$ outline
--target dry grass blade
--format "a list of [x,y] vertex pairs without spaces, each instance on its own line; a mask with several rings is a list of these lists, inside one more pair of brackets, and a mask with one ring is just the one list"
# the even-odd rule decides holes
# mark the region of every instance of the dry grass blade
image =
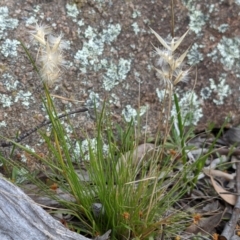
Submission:
[[172,51],[171,47],[169,47],[169,46],[165,40],[151,28],[150,28],[153,34],[156,36],[159,41],[164,47],[170,51]]
[[173,50],[174,52],[176,50],[183,40],[188,33],[189,32],[189,28],[184,34],[185,35],[183,35],[175,42]]
[[189,50],[189,47],[176,61],[176,62],[175,66],[176,64],[175,68],[181,67],[180,66],[184,60]]
[[173,83],[175,85],[179,84],[178,83],[184,79],[185,79],[188,74],[188,70],[184,71],[181,70],[178,74],[176,78]]

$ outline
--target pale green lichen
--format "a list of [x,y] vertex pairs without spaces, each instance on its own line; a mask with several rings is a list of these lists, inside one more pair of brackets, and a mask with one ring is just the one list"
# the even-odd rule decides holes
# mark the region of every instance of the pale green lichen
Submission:
[[2,82],[3,86],[7,89],[5,90],[11,91],[16,90],[18,85],[21,83],[17,80],[15,80],[13,76],[8,73],[4,73],[2,76]]
[[103,81],[103,86],[106,91],[110,91],[111,90],[117,85],[121,82],[126,79],[127,75],[130,70],[131,66],[131,60],[127,60],[122,58],[121,57],[117,65],[112,62],[111,62],[106,65],[104,65],[105,70],[106,68],[106,73],[104,74]]
[[146,106],[140,106],[139,113],[140,118],[142,116],[148,111],[149,107],[149,105],[144,105]]
[[134,44],[130,44],[130,47],[133,49],[137,48],[136,47],[136,45]]
[[18,92],[14,100],[14,102],[18,102],[20,100],[22,105],[26,107],[27,108],[29,108],[30,104],[31,104],[30,101],[34,102],[35,101],[33,95],[32,97],[32,93],[28,91],[27,92],[23,92],[23,90],[22,90],[18,91]]
[[7,125],[5,121],[1,121],[0,123],[0,127],[6,127]]
[[140,16],[141,16],[141,12],[137,10],[134,10],[132,14],[132,18],[136,18]]
[[[84,67],[79,68],[84,72],[87,73],[87,68],[91,64],[93,68],[100,62],[99,57],[102,56],[104,49],[104,44],[106,43],[108,44],[114,41],[120,33],[121,29],[121,28],[120,24],[109,24],[107,28],[103,30],[101,34],[98,34],[98,31],[90,26],[85,30],[84,36],[90,40],[86,41],[85,41],[81,50],[78,50],[74,57],[77,62],[80,62],[78,63]],[[99,71],[100,67],[100,66],[96,67]]]
[[194,10],[195,8],[195,6],[196,0],[182,0],[182,2],[185,6],[187,8],[190,10]]
[[6,108],[4,107],[11,107],[9,106],[13,105],[12,96],[9,96],[5,94],[0,94],[0,101],[2,105],[2,107]]
[[[90,160],[90,152],[91,150],[91,154],[97,154],[98,146],[99,148],[96,138],[92,138],[94,139],[86,139],[82,141],[79,148],[80,148],[81,155],[83,158],[83,160],[88,161]],[[108,145],[104,143],[102,147],[102,152],[105,157],[107,155],[109,151],[109,147]]]
[[35,17],[37,16],[30,16],[26,21],[26,26],[30,26],[38,22],[37,18]]
[[232,39],[230,38],[223,37],[219,43],[218,42],[217,48],[219,51],[222,57],[221,57],[220,61],[225,69],[230,70],[232,69],[236,62],[237,60],[239,63],[240,55],[240,38],[236,38],[238,37]]
[[[202,117],[203,115],[203,113],[201,105],[202,104],[198,97],[196,93],[192,91],[191,91],[184,93],[180,98],[178,94],[177,94],[179,101],[179,106],[181,106],[181,116],[183,120],[185,126],[193,125],[197,125],[197,124]],[[177,112],[174,104],[173,107],[171,111],[171,115],[175,120],[177,117]]]
[[215,37],[211,35],[209,38],[210,41],[215,41]]
[[[83,73],[87,73],[90,70],[97,72],[101,70],[103,73],[102,77],[103,83],[103,88],[107,91],[112,90],[115,86],[125,79],[126,79],[127,75],[130,70],[131,66],[131,60],[120,58],[118,62],[107,59],[101,59],[105,48],[105,44],[109,44],[113,42],[117,38],[121,31],[121,24],[109,24],[106,29],[102,29],[102,33],[98,33],[98,30],[88,26],[84,33],[84,37],[88,39],[88,41],[84,42],[82,49],[78,50],[74,57],[76,63],[80,65],[80,69]],[[111,48],[111,51],[117,51],[113,48]]]
[[220,62],[222,65],[224,70],[228,71],[230,70],[236,77],[240,77],[240,38],[238,37],[232,38],[228,38],[224,36],[223,37],[219,42],[217,46],[211,52],[206,55],[209,57],[211,57],[213,62]]
[[[185,127],[186,126],[193,125],[197,125],[197,124],[203,115],[203,111],[201,105],[202,104],[198,97],[196,93],[192,91],[185,92],[181,94],[181,98],[179,92],[178,94],[179,89],[176,89],[176,94],[178,98],[179,102],[179,106],[181,106],[181,116],[184,122]],[[169,97],[169,91],[165,89],[159,90],[157,87],[156,92],[160,103],[161,102],[162,103],[166,97]],[[171,112],[171,116],[175,119],[177,119],[177,113],[175,105],[173,105]],[[172,101],[174,101],[173,96],[172,97]]]
[[127,59],[120,58],[119,60],[118,67],[118,76],[120,80],[124,80],[126,77],[131,68],[131,60],[127,60]]
[[[92,65],[98,62],[99,61],[98,57],[102,55],[104,48],[104,43],[100,40],[91,38],[88,42],[84,42],[82,49],[77,51],[76,55],[74,57],[80,64],[86,67],[88,65]],[[82,71],[86,72],[87,71],[83,69],[85,68],[81,68]]]
[[[28,161],[24,152],[23,154],[22,152],[21,157],[21,162],[22,162],[26,163]],[[25,145],[25,148],[29,150],[27,151],[33,152],[31,153],[35,153],[35,149],[29,146],[30,145]],[[25,171],[24,174],[26,174]]]
[[27,149],[30,151],[35,153],[36,152],[35,149],[26,144],[25,147]]
[[95,29],[90,26],[88,26],[87,29],[86,29],[84,34],[85,38],[92,39],[96,37],[97,35],[96,29]]
[[216,4],[210,4],[208,9],[209,13],[212,13],[214,10],[215,8],[216,10],[215,5]]
[[[78,26],[82,27],[80,26],[84,26],[84,24],[85,24],[83,19],[81,19],[77,22]],[[80,30],[79,29],[79,31],[80,31]]]
[[188,64],[190,64],[192,66],[197,64],[204,59],[202,53],[198,51],[199,48],[203,48],[205,46],[203,45],[199,45],[196,43],[195,42],[189,51],[187,56],[188,58]]
[[137,22],[135,22],[131,25],[133,28],[133,30],[136,36],[140,31],[140,29]]
[[212,52],[208,53],[207,56],[212,58],[212,62],[217,62],[219,59],[217,52],[218,52],[216,48],[214,48]]
[[103,31],[101,35],[101,39],[103,43],[104,42],[108,44],[112,43],[118,36],[120,34],[121,30],[121,25],[119,24],[109,24],[107,28],[108,29],[103,29]]
[[17,55],[17,47],[20,43],[19,41],[15,40],[6,39],[2,44],[0,47],[1,51],[1,52],[4,56],[5,57],[16,57]]
[[229,26],[228,24],[222,24],[218,27],[218,31],[221,33],[222,33],[226,32]]
[[104,76],[103,81],[103,86],[106,91],[109,91],[113,89],[115,85],[119,84],[118,83],[117,81],[118,77],[117,78],[118,74],[118,69],[117,65],[111,62],[110,62],[107,68],[106,68],[107,70]]
[[75,143],[72,148],[74,156],[73,162],[75,160],[78,162],[81,156],[81,147],[79,141],[75,142]]
[[189,25],[190,29],[196,33],[197,34],[201,31],[203,26],[204,26],[207,19],[207,16],[202,13],[198,8],[197,10],[197,4],[198,4],[197,0],[182,0],[182,2],[186,7],[189,11],[188,16],[189,14],[190,21]]
[[210,84],[210,88],[216,93],[218,98],[213,99],[213,101],[216,105],[220,105],[224,104],[224,99],[230,95],[232,91],[231,90],[228,84],[226,84],[226,74],[221,74],[220,79],[219,77],[219,82],[217,85],[215,82],[212,78],[210,80],[209,78]]
[[101,100],[99,94],[92,91],[90,91],[89,94],[89,96],[86,102],[86,106],[90,108],[94,108],[94,107],[98,108],[100,106],[101,102]]
[[36,13],[38,13],[40,9],[40,5],[36,5],[33,7],[33,11]]
[[122,114],[124,117],[126,122],[130,122],[135,119],[137,115],[137,111],[133,108],[132,109],[131,105],[126,105],[126,107],[122,110]]
[[40,14],[40,16],[37,16],[37,14],[40,10],[40,6],[39,5],[35,5],[37,6],[33,7],[33,11],[29,12],[30,16],[27,20],[26,18],[26,26],[30,26],[37,23],[38,22],[38,18],[44,19],[45,18],[44,14],[45,13],[41,11]]
[[[24,168],[18,168],[18,169],[15,173],[15,184],[20,184],[27,180],[28,178],[29,180],[29,172]],[[21,161],[23,162],[27,161],[27,159],[24,154],[21,154]]]
[[211,95],[212,91],[209,87],[203,87],[200,92],[201,97],[204,99],[209,99]]
[[78,21],[76,19],[79,13],[79,11],[76,4],[67,4],[69,3],[66,4],[67,14],[68,16],[72,17],[74,22]]
[[189,26],[191,30],[195,32],[197,34],[201,31],[203,26],[204,26],[206,21],[206,17],[202,12],[198,10],[193,10],[195,11],[190,12],[189,18],[190,16],[190,22]]
[[[69,141],[68,136],[71,136],[68,134],[72,134],[74,132],[73,128],[69,123],[64,121],[65,120],[61,120],[60,122],[63,127],[65,132],[67,135],[66,137],[65,135],[65,138],[67,141],[66,141],[69,145],[70,143],[69,144],[68,139]],[[75,117],[73,116],[71,115],[71,117]]]
[[122,111],[122,115],[123,115],[126,122],[129,122],[134,121],[132,122],[136,124],[137,122],[137,118],[138,116],[140,117],[144,115],[148,109],[148,106],[141,106],[138,111],[135,109],[130,106],[132,105],[126,105],[124,109]]
[[8,8],[6,7],[0,7],[0,39],[1,39],[5,38],[8,34],[7,31],[10,30],[15,29],[18,25],[18,20],[16,19],[10,18],[8,14]]
[[109,101],[111,103],[119,107],[120,107],[120,99],[114,92],[113,94],[112,92],[111,97]]
[[163,102],[164,98],[169,94],[169,91],[167,89],[159,90],[159,88],[156,89],[157,96],[159,100],[159,102]]

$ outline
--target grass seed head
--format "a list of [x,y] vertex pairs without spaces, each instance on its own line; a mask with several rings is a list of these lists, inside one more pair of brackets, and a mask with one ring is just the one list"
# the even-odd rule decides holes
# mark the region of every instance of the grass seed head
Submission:
[[34,30],[30,31],[29,31],[33,38],[38,42],[43,45],[47,44],[46,43],[46,41],[45,36],[51,33],[51,27],[47,26],[49,25],[42,24],[38,24],[36,23]]
[[56,37],[52,35],[50,27],[46,25],[42,24],[40,25],[36,24],[35,28],[32,32],[31,30],[30,33],[36,41],[38,41],[40,44],[39,54],[37,58],[37,61],[40,67],[40,72],[42,80],[49,86],[50,86],[56,81],[57,81],[61,73],[61,69],[64,65],[63,48],[64,50],[67,46],[66,42],[62,40],[63,35],[61,33],[60,35]]
[[48,41],[48,42],[54,51],[55,50],[60,50],[60,51],[67,48],[67,44],[66,41],[63,40],[62,37],[63,39],[63,34],[61,33],[60,35],[56,37],[51,34],[49,35],[47,39]]
[[157,38],[162,45],[163,45],[164,49],[161,49],[154,46],[156,52],[159,57],[158,64],[159,68],[156,68],[157,72],[164,83],[167,86],[171,88],[175,85],[182,81],[186,82],[188,80],[187,75],[188,77],[189,70],[183,70],[184,62],[184,60],[188,52],[188,48],[181,56],[177,57],[175,51],[183,41],[189,30],[188,30],[179,38],[173,38],[169,40],[165,40],[158,34],[153,30],[151,29],[153,33]]

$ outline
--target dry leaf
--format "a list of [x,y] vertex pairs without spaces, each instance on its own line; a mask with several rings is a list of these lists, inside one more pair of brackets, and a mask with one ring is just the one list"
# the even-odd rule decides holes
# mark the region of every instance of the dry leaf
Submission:
[[206,175],[210,177],[212,184],[215,190],[222,199],[228,203],[232,205],[235,205],[236,201],[236,196],[232,194],[233,193],[227,191],[222,187],[213,179],[212,174],[213,170],[212,169],[207,171],[206,170],[205,168],[203,171]]
[[[223,188],[215,181],[211,175],[210,174],[210,178],[213,186],[215,190],[222,199],[228,203],[232,205],[235,205],[236,201],[236,196],[232,194],[233,193],[227,191]],[[224,193],[224,194],[221,193],[225,192]]]

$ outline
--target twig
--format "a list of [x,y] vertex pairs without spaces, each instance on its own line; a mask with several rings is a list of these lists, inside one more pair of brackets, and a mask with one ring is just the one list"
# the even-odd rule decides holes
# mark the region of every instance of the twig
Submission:
[[221,155],[228,155],[228,154],[236,156],[240,156],[240,149],[238,148],[233,150],[232,148],[226,148],[224,149],[217,149],[213,150],[213,153],[216,152],[220,154]]
[[[27,137],[39,129],[51,123],[51,120],[44,120],[40,125],[36,126],[36,127],[29,130],[18,137],[12,142],[4,142],[0,143],[0,147],[9,147],[13,145],[13,142],[19,143],[20,142]],[[69,115],[81,112],[85,112],[89,110],[86,108],[79,108],[81,109],[74,110],[64,114],[62,114],[56,117],[56,119],[60,119],[64,117],[69,116]]]
[[238,161],[236,165],[237,165],[236,174],[236,186],[237,194],[238,194],[236,203],[234,207],[232,215],[230,221],[226,224],[224,229],[222,233],[222,236],[226,237],[226,239],[232,239],[230,238],[234,235],[234,231],[236,227],[236,225],[238,221],[240,213],[240,195],[239,197],[240,191],[240,161]]

